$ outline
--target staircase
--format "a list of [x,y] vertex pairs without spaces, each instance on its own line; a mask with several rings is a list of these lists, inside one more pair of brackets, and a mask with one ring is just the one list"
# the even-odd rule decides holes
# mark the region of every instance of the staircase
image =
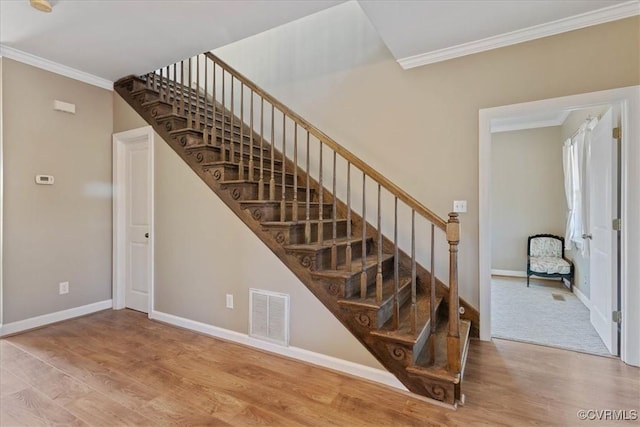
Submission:
[[[472,323],[460,317],[460,305],[470,311],[458,297],[457,248],[459,241],[459,225],[457,214],[451,213],[446,221],[436,215],[372,168],[214,55],[208,52],[140,76],[128,76],[116,82],[115,89],[163,138],[194,171],[279,258],[372,354],[412,392],[452,405],[462,401],[461,386]],[[447,285],[433,273],[443,263],[449,265],[437,276],[447,278]]]

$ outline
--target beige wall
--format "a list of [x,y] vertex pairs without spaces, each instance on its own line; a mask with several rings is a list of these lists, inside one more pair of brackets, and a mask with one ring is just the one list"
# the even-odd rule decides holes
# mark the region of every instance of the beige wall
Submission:
[[467,199],[469,211],[461,216],[460,275],[461,295],[476,306],[478,301],[478,110],[484,108],[640,84],[639,18],[635,17],[495,50],[404,71],[396,63],[355,1],[344,4],[216,50],[215,53],[367,162],[443,217],[450,211],[453,200]]
[[4,133],[3,122],[3,99],[2,95],[3,83],[2,73],[3,67],[3,58],[0,56],[0,327],[3,323],[3,255],[2,257],[3,250],[3,198],[2,194],[3,188],[3,165],[4,161],[3,148],[3,137]]
[[[3,138],[4,188],[3,235],[3,324],[109,299],[111,295],[111,161],[112,93],[105,90],[5,58],[2,62]],[[76,115],[53,111],[53,103],[55,99],[76,104]],[[56,177],[54,186],[35,185],[35,174],[48,174]],[[70,294],[58,295],[58,282],[70,281]]]
[[566,213],[566,201],[564,189],[561,130],[559,126],[552,127],[495,133],[492,136],[491,206],[492,224],[492,269],[519,271],[526,271],[526,245],[528,236],[541,233],[548,233],[563,236]]
[[[248,288],[258,288],[289,294],[291,310],[291,345],[335,357],[375,367],[381,366],[262,242],[224,204],[156,133],[155,161],[155,310],[243,333],[248,333]],[[114,133],[148,125],[119,95],[114,94]],[[225,309],[225,297],[227,293],[234,295],[235,309]]]

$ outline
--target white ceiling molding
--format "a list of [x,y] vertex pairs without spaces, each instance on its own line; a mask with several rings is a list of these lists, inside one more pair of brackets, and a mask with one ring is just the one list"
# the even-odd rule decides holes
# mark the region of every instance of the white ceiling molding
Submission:
[[521,117],[510,117],[498,119],[493,119],[491,122],[491,133],[496,133],[532,129],[548,127],[561,126],[565,121],[571,112],[571,110],[561,110],[554,112],[547,112]]
[[537,39],[600,24],[635,16],[640,14],[640,1],[634,0],[570,17],[495,36],[489,37],[479,40],[399,59],[397,61],[405,70],[477,53]]
[[72,68],[43,58],[12,48],[4,45],[0,45],[0,57],[4,57],[61,75],[108,90],[113,90],[113,82],[103,78]]

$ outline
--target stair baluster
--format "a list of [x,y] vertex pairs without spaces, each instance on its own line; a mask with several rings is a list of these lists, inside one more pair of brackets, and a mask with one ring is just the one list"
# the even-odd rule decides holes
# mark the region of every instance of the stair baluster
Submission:
[[[234,134],[234,119],[235,115],[234,104],[234,86],[235,86],[233,74],[230,74],[230,110],[229,118],[230,122],[229,141],[229,152],[230,157],[229,162],[236,163],[235,157]],[[239,145],[242,147],[242,144]]]
[[192,101],[192,79],[193,81],[192,71],[193,65],[192,67],[193,58],[189,60],[188,73],[188,82],[187,88],[188,94],[189,124],[189,128],[194,128],[195,124],[195,119],[193,106]]
[[[209,121],[208,116],[209,116],[208,111],[208,80],[209,82],[208,75],[208,60],[205,56],[203,65],[204,69],[204,90],[203,97],[204,105],[203,109],[204,113],[204,125],[203,129],[205,133],[204,142],[208,144],[209,138],[208,140],[207,134],[210,134],[208,126]],[[215,115],[214,117],[214,122],[212,125],[212,130],[215,126]]]
[[[337,153],[333,150],[333,162],[332,185],[332,195],[333,193],[332,202],[332,237],[331,260],[331,268],[335,270],[338,264],[337,239],[337,222],[336,224],[337,213],[336,198],[337,200],[336,191],[336,157]],[[319,224],[319,227],[323,227],[323,224]]]
[[280,218],[281,222],[285,222],[286,218],[286,154],[286,115],[287,114],[283,113],[282,128],[282,146],[281,185],[281,216]]
[[294,122],[294,150],[293,157],[294,161],[293,174],[293,197],[292,216],[292,220],[294,224],[298,222],[298,164],[298,126],[296,122]]
[[366,219],[366,174],[363,170],[362,193],[362,250],[361,261],[360,292],[360,296],[362,299],[366,298],[367,290],[367,284],[366,257],[366,230],[367,226]]
[[305,218],[305,244],[311,244],[311,233],[310,210],[310,135],[308,131],[306,133],[306,195]]
[[[196,129],[201,131],[201,122],[200,103],[200,99],[199,95],[200,91],[200,55],[196,55],[196,75],[195,94],[194,94],[196,105],[196,114],[195,112],[196,120]],[[190,82],[190,86],[193,86],[192,82]],[[195,90],[192,87],[191,90]]]
[[399,260],[398,237],[398,199],[396,196],[394,199],[394,284],[393,307],[393,329],[396,330],[399,328],[399,303],[398,299],[399,285]]
[[271,175],[269,183],[269,200],[275,201],[275,150],[275,108],[273,104],[271,104],[271,139],[270,143],[271,151]]
[[417,331],[417,294],[416,281],[417,277],[416,272],[416,260],[415,237],[415,210],[412,209],[411,212],[411,311],[410,315],[411,319],[411,333],[415,335]]
[[[435,225],[431,223],[430,257],[430,299],[429,303],[430,319],[436,319],[436,286],[435,259]],[[435,355],[435,337],[437,325],[435,321],[431,321],[430,327],[431,333],[429,337],[428,348],[429,354],[432,362]]]
[[250,95],[250,130],[249,163],[249,169],[248,178],[250,181],[254,181],[254,151],[253,153],[254,147],[254,92],[251,88]]
[[173,81],[174,94],[172,104],[172,114],[177,116],[178,112],[178,98],[177,100],[178,94],[177,73],[177,63],[173,63]]
[[320,206],[319,210],[317,232],[317,237],[318,245],[322,246],[324,239],[323,233],[323,229],[320,225],[323,221],[323,199],[324,195],[323,178],[323,144],[321,140],[319,142],[319,206]]
[[180,61],[180,103],[179,110],[181,115],[184,116],[186,115],[185,111],[185,107],[184,90],[185,90],[184,83],[184,61]]
[[265,200],[264,191],[264,184],[265,186],[264,177],[264,121],[264,99],[261,95],[260,102],[260,158],[260,169],[258,185],[258,200]]
[[346,195],[347,201],[347,234],[346,261],[346,267],[348,272],[352,272],[352,252],[351,241],[352,237],[351,228],[352,224],[351,223],[351,163],[347,162],[347,191]]
[[[221,160],[225,161],[227,160],[231,161],[231,155],[229,150],[228,152],[228,146],[226,138],[226,120],[225,115],[226,109],[226,105],[225,86],[226,88],[225,70],[223,67],[221,70],[221,114],[222,112],[221,121]],[[229,153],[229,160],[227,157],[227,153]]]
[[[238,166],[238,175],[240,180],[244,180],[244,118],[244,84],[240,81],[240,152]],[[232,133],[235,132],[232,126]]]
[[[217,139],[218,134],[217,127],[217,115],[216,80],[216,64],[213,60],[212,63],[212,105],[213,109],[212,120],[212,146],[218,146]],[[223,154],[222,136],[221,138],[220,149],[220,153]],[[206,58],[209,60],[211,58]]]
[[165,103],[167,99],[166,92],[163,88],[164,85],[162,83],[164,80],[163,73],[164,75],[164,68],[160,68],[160,79],[158,91],[158,99],[160,99],[160,101],[165,101]]
[[382,235],[383,237],[381,221],[382,217],[381,200],[381,186],[382,185],[378,184],[377,205],[377,228],[378,232],[377,253],[377,262],[376,285],[376,302],[380,303],[382,299],[383,289],[382,261]]

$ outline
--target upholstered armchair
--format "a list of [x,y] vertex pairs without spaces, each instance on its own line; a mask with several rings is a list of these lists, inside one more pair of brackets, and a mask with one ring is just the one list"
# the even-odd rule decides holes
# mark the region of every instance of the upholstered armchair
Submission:
[[569,282],[570,290],[572,291],[574,271],[574,266],[572,262],[564,257],[564,238],[549,234],[537,234],[529,237],[527,247],[527,287],[529,287],[529,282],[530,276],[536,276],[548,278],[554,278],[567,279]]

